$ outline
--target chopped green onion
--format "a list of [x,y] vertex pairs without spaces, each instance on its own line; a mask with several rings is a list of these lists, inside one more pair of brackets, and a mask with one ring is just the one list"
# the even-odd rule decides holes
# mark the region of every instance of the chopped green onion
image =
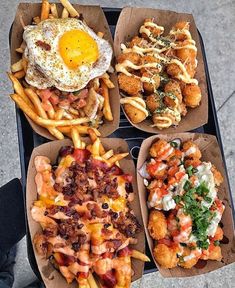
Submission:
[[187,180],[184,185],[183,188],[186,192],[187,191],[190,189],[191,183]]
[[187,174],[191,177],[193,173],[192,171],[193,167],[193,166],[190,165],[186,170]]
[[220,244],[220,242],[221,241],[218,240],[214,241],[214,245],[217,246],[221,245]]

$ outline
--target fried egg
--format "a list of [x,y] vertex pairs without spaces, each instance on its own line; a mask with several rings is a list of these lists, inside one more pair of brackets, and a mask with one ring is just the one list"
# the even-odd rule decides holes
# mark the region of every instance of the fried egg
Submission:
[[25,27],[23,37],[27,46],[24,55],[28,62],[27,70],[25,80],[31,85],[40,89],[45,89],[54,86],[60,90],[72,92],[84,88],[90,80],[101,75],[107,71],[110,66],[113,52],[109,42],[97,36],[95,32],[79,19],[71,18],[65,19],[49,19],[41,22],[37,25],[30,25]]

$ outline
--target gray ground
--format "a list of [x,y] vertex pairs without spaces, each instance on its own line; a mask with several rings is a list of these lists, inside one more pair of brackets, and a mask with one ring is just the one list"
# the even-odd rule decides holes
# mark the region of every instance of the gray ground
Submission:
[[[204,39],[212,84],[218,115],[230,181],[234,196],[235,191],[234,187],[235,183],[235,168],[234,164],[235,156],[235,88],[234,80],[235,68],[235,55],[234,51],[235,45],[235,1],[218,0],[202,1],[204,0],[190,1],[176,0],[160,1],[149,0],[147,1],[122,1],[124,0],[114,1],[103,0],[97,1],[90,0],[84,1],[71,1],[80,3],[99,4],[108,7],[121,7],[129,5],[136,6],[143,6],[156,8],[169,9],[181,12],[186,12],[193,13],[197,25]],[[1,83],[0,90],[0,153],[1,157],[0,168],[0,186],[15,177],[20,177],[18,147],[15,118],[15,110],[14,105],[9,99],[8,94],[12,91],[11,86],[6,76],[5,71],[9,70],[9,59],[8,36],[11,23],[12,23],[18,0],[10,0],[6,1],[1,1],[0,18],[1,23],[0,46]],[[170,280],[162,278],[159,273],[144,276],[140,287],[192,287],[196,288],[209,287],[235,287],[235,264],[226,267],[206,275],[184,279],[172,279]],[[18,244],[18,250],[15,269],[15,288],[20,288],[31,282],[35,277],[31,270],[27,259],[25,238]]]

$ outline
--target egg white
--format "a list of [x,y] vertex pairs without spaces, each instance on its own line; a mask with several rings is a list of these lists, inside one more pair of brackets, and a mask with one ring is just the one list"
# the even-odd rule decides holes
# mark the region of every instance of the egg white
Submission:
[[[66,19],[49,19],[41,22],[37,25],[33,26],[33,25],[26,26],[24,31],[23,38],[25,40],[27,47],[24,54],[28,61],[28,65],[25,80],[31,85],[40,89],[45,89],[54,86],[60,90],[72,92],[84,88],[90,80],[103,74],[109,69],[113,52],[109,42],[97,36],[95,32],[80,20],[73,18],[68,18]],[[78,29],[87,32],[97,43],[99,54],[98,60],[92,65],[85,64],[77,68],[79,69],[69,69],[64,62],[59,52],[59,40],[64,33],[74,29]],[[51,49],[47,51],[41,47],[36,45],[36,41],[42,41],[50,45]]]

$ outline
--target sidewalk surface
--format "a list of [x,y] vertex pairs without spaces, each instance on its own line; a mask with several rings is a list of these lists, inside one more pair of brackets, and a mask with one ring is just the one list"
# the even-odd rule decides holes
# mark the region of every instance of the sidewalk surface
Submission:
[[[226,161],[230,179],[230,184],[233,191],[233,198],[235,199],[235,120],[235,83],[234,79],[235,71],[235,1],[217,0],[190,0],[186,1],[182,0],[178,0],[156,1],[152,0],[144,1],[125,1],[121,0],[115,1],[102,0],[98,1],[89,0],[71,1],[71,2],[85,4],[98,4],[104,7],[141,6],[164,9],[168,9],[180,12],[187,12],[193,14],[198,28],[202,35],[205,45],[210,74],[217,110],[223,142]],[[1,27],[0,40],[0,71],[1,75],[0,96],[0,153],[1,157],[0,166],[0,186],[15,177],[20,177],[20,172],[15,114],[15,110],[14,105],[7,95],[12,92],[10,83],[7,78],[5,71],[9,71],[9,56],[8,35],[11,24],[13,20],[17,5],[21,1],[15,0],[10,0],[6,1],[1,1],[0,18]],[[140,285],[136,283],[132,287],[158,288],[162,287],[201,288],[216,288],[221,287],[226,288],[235,287],[235,264],[205,275],[183,279],[165,279],[160,276],[159,272],[144,276]],[[15,281],[14,288],[19,288],[24,287],[34,279],[36,278],[30,268],[27,258],[25,238],[18,244],[18,250],[15,269]],[[25,2],[39,2],[34,0]]]

